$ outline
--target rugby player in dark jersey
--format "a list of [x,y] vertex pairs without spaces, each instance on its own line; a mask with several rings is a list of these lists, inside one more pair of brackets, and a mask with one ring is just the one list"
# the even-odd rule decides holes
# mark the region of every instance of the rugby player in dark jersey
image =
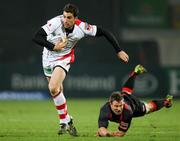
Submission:
[[[163,99],[153,100],[147,103],[143,102],[138,99],[132,94],[133,92],[133,87],[136,76],[145,72],[146,72],[146,70],[143,66],[139,65],[137,65],[134,70],[130,75],[128,80],[126,82],[122,88],[121,92],[117,91],[118,92],[113,92],[110,97],[108,102],[103,105],[100,110],[100,116],[99,114],[98,124],[99,128],[97,132],[97,135],[101,137],[110,136],[116,136],[120,137],[125,135],[131,124],[132,118],[135,117],[139,117],[144,116],[144,115],[158,110],[164,107],[168,108],[172,106],[172,101],[173,97],[171,95],[167,95],[165,99]],[[112,132],[108,131],[108,127],[109,121],[118,123],[119,124],[118,129],[118,131]]]

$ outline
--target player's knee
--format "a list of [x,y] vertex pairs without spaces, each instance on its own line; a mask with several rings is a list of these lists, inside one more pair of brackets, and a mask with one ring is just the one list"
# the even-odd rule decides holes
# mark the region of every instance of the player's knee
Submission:
[[48,87],[50,92],[52,96],[54,96],[61,92],[61,90],[59,86],[54,85],[51,83],[49,83]]

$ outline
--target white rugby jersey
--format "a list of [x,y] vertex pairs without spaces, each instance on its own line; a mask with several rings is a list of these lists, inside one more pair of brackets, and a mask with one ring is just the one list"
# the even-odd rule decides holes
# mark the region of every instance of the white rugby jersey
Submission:
[[[48,59],[53,60],[51,61],[59,59],[61,60],[64,58],[71,56],[73,57],[74,55],[74,48],[77,42],[77,41],[86,36],[95,36],[97,31],[97,26],[95,25],[91,25],[78,19],[75,22],[74,28],[72,33],[70,33],[66,36],[66,33],[63,24],[63,15],[61,15],[56,17],[55,17],[47,22],[48,23],[41,27],[44,29],[47,34],[47,40],[52,43],[54,44],[58,42],[61,37],[67,37],[68,41],[66,47],[59,51],[50,51],[44,47],[43,53],[43,57],[48,57]],[[73,62],[73,61],[74,60],[70,61]]]

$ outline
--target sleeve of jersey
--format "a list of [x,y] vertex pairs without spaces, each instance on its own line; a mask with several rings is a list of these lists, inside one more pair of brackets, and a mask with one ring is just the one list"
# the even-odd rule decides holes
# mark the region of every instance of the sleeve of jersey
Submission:
[[52,19],[47,22],[48,23],[41,27],[45,30],[45,31],[47,34],[48,35],[52,33],[57,29],[60,24],[60,19],[56,17]]
[[95,36],[99,37],[100,36],[104,36],[112,45],[116,53],[120,52],[122,49],[120,47],[118,40],[116,38],[111,32],[100,27],[97,27],[97,32]]
[[103,127],[107,128],[109,123],[108,120],[107,112],[106,112],[101,108],[99,117],[98,122],[98,127],[101,128],[99,127]]
[[50,43],[52,42],[47,41],[46,36],[47,38],[47,35],[43,28],[42,28],[40,29],[39,29],[35,35],[32,40],[39,45],[45,47],[49,50],[53,51],[54,45],[55,44]]
[[97,26],[96,25],[92,25],[85,22],[80,21],[79,26],[85,35],[86,36],[95,36],[97,31]]

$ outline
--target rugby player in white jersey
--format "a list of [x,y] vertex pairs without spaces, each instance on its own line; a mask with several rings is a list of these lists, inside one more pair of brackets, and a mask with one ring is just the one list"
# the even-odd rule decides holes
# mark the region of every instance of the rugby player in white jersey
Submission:
[[50,20],[43,26],[38,30],[33,39],[34,42],[43,47],[44,47],[42,60],[44,73],[48,81],[48,87],[53,99],[59,116],[60,124],[60,128],[57,134],[63,134],[68,131],[71,136],[77,136],[77,131],[73,124],[72,118],[68,113],[67,107],[66,100],[63,93],[63,82],[70,67],[70,64],[74,62],[74,51],[76,43],[81,39],[86,36],[92,36],[96,37],[99,36],[103,36],[111,43],[117,54],[117,57],[124,62],[127,63],[129,59],[128,55],[121,49],[117,40],[112,33],[106,30],[95,25],[91,25],[78,19],[78,8],[73,4],[66,4],[63,10],[63,14],[55,17]]

